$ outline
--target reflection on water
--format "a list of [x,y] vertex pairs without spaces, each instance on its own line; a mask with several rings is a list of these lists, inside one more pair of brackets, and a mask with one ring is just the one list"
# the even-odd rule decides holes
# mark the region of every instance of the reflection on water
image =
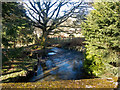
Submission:
[[49,53],[47,54],[49,55],[55,55],[57,53],[51,52]]
[[42,67],[41,66],[41,65],[38,66],[37,75],[40,75],[43,71]]
[[[83,54],[79,52],[72,51],[66,50],[59,48],[54,48],[50,50],[53,52],[48,53],[48,60],[46,60],[45,65],[46,63],[47,71],[43,71],[43,70],[41,66],[41,64],[38,68],[37,72],[37,76],[34,76],[31,80],[31,81],[35,81],[36,79],[40,79],[37,81],[41,81],[42,79],[42,81],[46,80],[44,81],[63,80],[74,80],[78,79],[83,78],[83,73],[82,69],[83,65],[82,58],[83,60]],[[45,75],[47,74],[49,73],[49,75]]]
[[56,47],[54,48],[52,48],[51,51],[55,52],[59,52],[63,50],[64,49],[60,49]]

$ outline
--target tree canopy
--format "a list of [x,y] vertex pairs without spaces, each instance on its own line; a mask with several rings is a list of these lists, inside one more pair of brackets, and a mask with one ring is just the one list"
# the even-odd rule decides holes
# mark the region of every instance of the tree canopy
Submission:
[[29,40],[32,39],[31,36],[33,32],[33,29],[31,27],[32,24],[30,23],[28,18],[27,17],[25,13],[26,12],[22,5],[18,4],[20,3],[14,2],[3,2],[2,5],[2,14],[3,20],[2,18],[3,27],[2,40],[2,44],[6,47],[10,46],[14,46],[15,47],[17,42],[22,43],[27,41],[25,40]]

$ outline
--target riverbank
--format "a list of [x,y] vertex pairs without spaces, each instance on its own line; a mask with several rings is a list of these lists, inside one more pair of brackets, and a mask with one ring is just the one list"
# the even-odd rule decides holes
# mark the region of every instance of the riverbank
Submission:
[[[24,79],[28,74],[34,70],[34,65],[36,65],[38,60],[37,61],[36,57],[32,58],[30,58],[32,53],[31,52],[33,51],[30,51],[35,49],[32,47],[36,47],[34,46],[30,47],[32,46],[28,47],[22,47],[14,49],[10,49],[6,50],[4,49],[3,48],[2,53],[4,56],[2,62],[2,76],[0,76],[0,81],[5,82],[16,82],[21,79],[18,78],[23,78],[23,81]],[[40,48],[39,49],[40,51]],[[5,59],[7,60],[4,60]]]
[[118,86],[118,81],[117,83],[118,78],[116,77],[111,78],[106,79],[100,78],[88,79],[74,80],[68,80],[52,81],[45,81],[34,83],[3,83],[1,84],[3,89],[15,89],[19,88],[17,89],[22,88],[117,88]]
[[[80,78],[81,77],[78,77],[82,75],[80,69],[80,68],[82,64],[81,64],[82,62],[78,60],[83,60],[83,54],[78,52],[65,49],[52,47],[50,47],[45,50],[36,49],[31,51],[31,53],[29,53],[29,57],[28,58],[24,58],[24,61],[23,58],[16,58],[14,61],[5,63],[5,66],[4,64],[2,71],[3,69],[3,73],[1,77],[0,78],[1,81],[6,82],[29,82],[27,81],[30,77],[34,77],[35,73],[34,74],[35,68],[35,67],[39,67],[37,66],[38,64],[38,59],[36,58],[39,58],[39,60],[41,63],[40,67],[41,66],[43,71],[39,71],[36,73],[40,72],[38,73],[44,73],[44,76],[49,75],[51,75],[51,72],[59,73],[61,77],[61,73],[62,75],[62,78],[68,80]],[[51,57],[50,58],[48,58],[52,60],[47,60],[45,59],[46,55]],[[50,55],[47,54],[52,54],[56,53],[55,57],[54,57]],[[72,75],[69,75],[65,72],[68,72]],[[56,72],[55,72],[56,69],[60,71]],[[60,70],[64,70],[64,73],[63,75],[62,73],[63,71]],[[9,67],[10,64],[11,68],[6,68]],[[49,70],[45,70],[46,67]],[[61,68],[64,66],[65,69]],[[69,69],[67,69],[68,67],[69,65]],[[72,59],[73,61],[73,62],[71,61]],[[48,66],[45,65],[47,64]],[[37,77],[39,76],[38,74]],[[46,73],[47,71],[47,75]],[[67,78],[66,76],[67,74]],[[57,80],[56,78],[55,80]],[[50,65],[52,66],[49,66]],[[54,69],[55,67],[55,70]],[[4,71],[5,70],[7,71]],[[77,70],[79,71],[76,71]],[[54,78],[54,75],[53,76]]]
[[[35,77],[33,78],[33,82],[36,81],[40,81],[38,82],[45,81],[54,81],[65,80],[63,79],[68,80],[78,80],[85,79],[86,81],[85,74],[84,75],[82,71],[81,72],[82,68],[82,62],[84,57],[83,56],[82,52],[78,52],[73,50],[69,50],[60,48],[54,48],[56,47],[52,48],[53,47],[49,48],[45,51],[47,52],[46,55],[50,54],[49,58],[46,58],[49,60],[41,59],[42,63],[44,61],[45,66],[46,64],[45,69],[47,66],[48,70],[44,70],[44,68],[42,65],[42,69],[39,68],[40,71],[37,72],[38,74],[37,76],[34,76],[34,66],[37,65],[38,61],[37,59],[33,59],[27,60],[27,64],[23,59],[21,63],[19,62],[20,63],[13,61],[15,62],[11,65],[15,64],[22,65],[25,65],[21,67],[25,67],[20,71],[19,72],[17,71],[13,71],[11,74],[10,72],[6,73],[6,76],[5,74],[1,77],[2,81],[7,80],[7,82],[28,82],[29,77]],[[39,52],[40,56],[43,50],[35,50],[31,52],[33,52],[33,54]],[[41,75],[43,72],[44,74],[44,76],[39,77],[39,74]],[[87,80],[89,80],[93,79],[89,77],[86,78],[90,78]],[[31,68],[31,71],[29,67],[30,66],[33,65]],[[56,74],[58,78],[53,74],[57,73]],[[52,78],[48,77],[51,76],[52,76]],[[29,73],[27,72],[32,71]],[[93,77],[95,80],[96,78]],[[29,70],[25,70],[27,69],[29,69]],[[59,78],[60,78],[62,79],[57,79]],[[40,78],[35,78],[38,77]],[[54,78],[53,80],[51,79]],[[34,58],[36,58],[35,56]],[[101,77],[100,79],[102,79]],[[26,66],[26,69],[25,68]],[[7,75],[8,74],[10,75]],[[8,81],[9,80],[11,81]]]

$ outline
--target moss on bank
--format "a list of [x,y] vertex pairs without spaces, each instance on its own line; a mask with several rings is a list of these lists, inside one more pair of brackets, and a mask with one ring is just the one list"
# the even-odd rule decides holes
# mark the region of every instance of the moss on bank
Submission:
[[106,79],[100,78],[88,79],[74,80],[67,80],[53,81],[46,81],[34,83],[4,83],[2,84],[2,88],[117,88],[118,86],[118,81],[117,83],[118,78],[116,77],[111,78]]

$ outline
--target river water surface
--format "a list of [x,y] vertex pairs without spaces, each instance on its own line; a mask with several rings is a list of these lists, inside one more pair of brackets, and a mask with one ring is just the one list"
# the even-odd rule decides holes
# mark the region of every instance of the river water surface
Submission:
[[47,54],[46,60],[45,61],[45,65],[44,65],[46,68],[46,70],[44,70],[41,64],[41,62],[39,65],[37,70],[37,74],[35,74],[32,78],[31,77],[29,81],[31,82],[34,81],[38,82],[41,81],[49,81],[64,80],[77,80],[85,78],[84,72],[83,69],[83,62],[84,56],[82,52],[78,52],[73,50],[68,50],[60,48],[55,47],[51,49],[50,49],[48,53]]

